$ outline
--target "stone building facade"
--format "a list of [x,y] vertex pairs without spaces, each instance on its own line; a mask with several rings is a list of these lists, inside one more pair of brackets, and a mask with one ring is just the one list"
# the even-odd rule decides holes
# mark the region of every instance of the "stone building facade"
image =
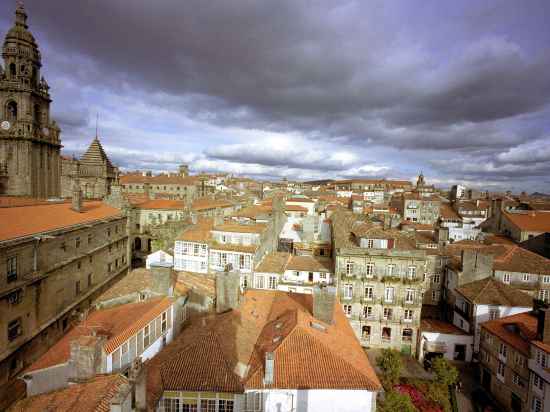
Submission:
[[61,196],[65,198],[71,197],[72,183],[76,175],[78,177],[80,186],[84,199],[102,199],[110,194],[111,187],[117,178],[118,172],[118,168],[113,165],[104,150],[98,137],[96,136],[85,153],[84,153],[80,159],[61,157]]
[[8,32],[5,38],[2,55],[5,66],[0,68],[0,194],[18,196],[26,196],[38,198],[58,197],[60,193],[60,130],[54,121],[50,120],[50,105],[51,101],[48,85],[40,73],[41,67],[41,55],[36,42],[27,25],[27,15],[21,3],[17,7],[14,25]]
[[339,298],[343,309],[362,345],[370,347],[394,348],[413,355],[416,351],[416,344],[421,316],[423,294],[426,288],[426,251],[416,248],[415,243],[404,234],[393,230],[383,230],[363,222],[351,222],[339,212],[333,215],[335,263],[335,269]]
[[[0,331],[0,380],[2,389],[8,392],[15,377],[62,336],[79,310],[85,310],[92,300],[120,276],[127,272],[130,255],[127,219],[119,210],[96,201],[82,203],[78,198],[73,202],[42,202],[38,201],[16,206],[3,205],[0,209],[0,221],[5,222],[0,229],[0,261],[2,265],[0,281]],[[0,399],[5,399],[5,393],[0,393]]]

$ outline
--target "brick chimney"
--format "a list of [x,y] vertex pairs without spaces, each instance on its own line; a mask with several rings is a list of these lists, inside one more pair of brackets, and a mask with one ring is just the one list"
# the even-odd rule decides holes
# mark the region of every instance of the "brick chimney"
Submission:
[[130,369],[128,373],[128,378],[133,390],[133,397],[135,400],[135,411],[147,411],[146,393],[147,373],[147,368],[143,366],[142,362],[141,357],[137,357],[132,363]]
[[321,285],[315,287],[313,291],[313,316],[317,319],[325,323],[329,324],[333,324],[334,311],[334,307],[336,300],[336,288],[333,286],[329,286],[321,284]]
[[550,309],[546,304],[545,306],[541,306],[535,309],[535,312],[537,316],[537,333],[538,337],[542,342],[546,344],[550,344]]
[[475,249],[464,249],[462,252],[462,275],[459,281],[459,286],[466,283],[487,278],[492,276],[493,268],[493,255],[488,254],[483,252],[483,250]]

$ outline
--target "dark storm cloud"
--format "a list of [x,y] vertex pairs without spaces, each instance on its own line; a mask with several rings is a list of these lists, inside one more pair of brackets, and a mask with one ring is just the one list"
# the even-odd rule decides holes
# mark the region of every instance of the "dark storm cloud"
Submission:
[[[80,89],[104,90],[132,97],[151,106],[183,114],[211,125],[290,133],[298,132],[313,145],[316,140],[328,143],[318,150],[273,151],[228,144],[205,150],[207,158],[244,164],[338,171],[361,166],[359,161],[332,157],[329,145],[349,151],[377,147],[405,150],[407,163],[426,161],[425,151],[437,152],[442,161],[430,163],[443,178],[455,172],[485,177],[519,174],[538,178],[540,170],[529,166],[524,145],[548,135],[549,125],[536,117],[548,112],[550,100],[550,63],[548,18],[550,3],[538,0],[527,3],[499,2],[497,7],[470,1],[444,3],[428,0],[419,9],[416,2],[360,1],[334,1],[168,0],[97,0],[90,2],[59,0],[27,0],[32,29],[40,31],[59,84],[65,85],[62,99],[77,102],[55,113],[71,134],[84,129],[92,116]],[[447,159],[455,158],[465,164],[450,167]],[[479,167],[479,172],[465,170],[470,163]],[[12,5],[2,5],[0,11],[7,14]],[[399,159],[388,159],[400,166]]]

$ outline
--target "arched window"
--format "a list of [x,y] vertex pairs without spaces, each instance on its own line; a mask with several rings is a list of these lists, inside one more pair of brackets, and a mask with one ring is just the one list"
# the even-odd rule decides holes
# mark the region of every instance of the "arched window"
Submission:
[[18,113],[17,104],[16,102],[12,101],[11,101],[6,105],[7,111],[6,116],[8,120],[13,122],[17,120]]
[[16,77],[16,65],[15,63],[11,63],[9,67],[10,73],[10,75],[12,79]]
[[134,243],[134,250],[139,251],[141,250],[141,239],[138,237],[136,237]]

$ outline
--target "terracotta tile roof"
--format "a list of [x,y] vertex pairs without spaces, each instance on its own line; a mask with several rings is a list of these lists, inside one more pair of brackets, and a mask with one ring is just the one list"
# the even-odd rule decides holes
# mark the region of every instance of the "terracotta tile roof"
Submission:
[[506,245],[507,252],[495,258],[493,269],[502,271],[526,273],[550,275],[550,259],[547,258],[516,245],[512,246]]
[[285,207],[285,211],[305,212],[308,212],[308,209],[304,207],[297,205],[286,205]]
[[458,214],[449,204],[445,203],[441,203],[440,210],[440,217],[445,220],[461,221],[462,219]]
[[150,289],[153,281],[150,270],[143,268],[139,268],[133,270],[110,287],[103,293],[95,299],[95,302],[102,302],[124,296]]
[[263,367],[266,351],[273,351],[275,355],[275,379],[273,387],[286,388],[379,390],[381,385],[338,302],[334,309],[334,324],[325,326],[326,330],[319,330],[311,326],[311,322],[323,324],[312,316],[312,296],[274,291],[248,290],[244,296],[244,300],[238,309],[209,317],[186,328],[148,364],[148,405],[154,406],[165,389],[192,390],[215,391],[222,389],[229,392],[242,393],[245,388],[263,388]]
[[286,200],[287,203],[291,202],[298,203],[315,203],[315,201],[311,199],[307,198],[290,198]]
[[59,203],[70,203],[70,201],[64,200],[54,201],[54,202],[43,199],[32,198],[28,197],[4,196],[0,196],[0,208],[5,207],[23,206],[44,205],[49,205]]
[[198,211],[221,208],[225,208],[234,207],[233,203],[226,200],[208,198],[202,197],[204,198],[197,199],[193,202],[191,206],[192,210]]
[[277,273],[281,274],[284,273],[285,267],[291,256],[288,252],[271,252],[263,257],[260,263],[256,266],[255,272],[266,273]]
[[332,272],[334,267],[332,259],[328,258],[324,258],[309,256],[300,256],[292,255],[286,267],[286,270],[305,271]]
[[44,204],[29,206],[7,207],[0,208],[0,241],[23,237],[51,231],[110,218],[115,218],[122,217],[120,210],[98,201],[83,202],[82,212],[76,212],[71,209],[71,203],[64,203]]
[[243,218],[256,219],[263,216],[270,216],[272,213],[272,207],[270,206],[259,205],[255,205],[244,208],[232,213],[230,217],[239,217]]
[[457,292],[472,302],[477,304],[494,305],[516,307],[532,307],[533,303],[533,297],[509,285],[503,283],[493,278],[486,278],[465,284],[455,290]]
[[128,174],[120,176],[120,184],[140,184],[149,183],[153,185],[169,184],[190,186],[194,185],[199,184],[199,179],[194,176],[167,175],[145,176],[141,174]]
[[215,279],[210,276],[205,274],[197,273],[186,271],[179,271],[177,274],[176,289],[182,294],[187,294],[191,290],[195,291],[203,295],[211,297],[215,297]]
[[111,402],[120,392],[124,392],[125,387],[129,384],[127,378],[119,374],[111,375],[99,375],[85,383],[71,385],[66,388],[30,397],[19,401],[10,408],[9,412],[58,412],[68,411],[91,412],[109,412]]
[[215,225],[212,230],[215,231],[225,232],[242,233],[263,233],[267,228],[267,224],[262,223],[250,224],[223,223],[225,224]]
[[70,355],[70,342],[82,336],[87,336],[96,331],[98,335],[107,335],[107,340],[103,348],[107,353],[111,353],[120,345],[173,304],[173,300],[169,298],[156,298],[145,302],[131,303],[101,310],[93,311],[89,314],[86,320],[73,327],[68,333],[27,369],[27,373],[67,362]]
[[503,212],[503,216],[516,226],[522,231],[539,232],[550,232],[550,211],[528,211],[523,213],[515,213]]
[[393,248],[400,250],[412,250],[416,249],[416,244],[413,235],[393,229],[384,229],[380,226],[369,222],[354,222],[351,227],[350,232],[358,238],[383,239],[393,239],[394,243]]
[[441,320],[433,319],[422,319],[421,321],[420,330],[423,332],[431,332],[447,334],[460,335],[468,335],[466,332],[452,324]]
[[[527,356],[529,356],[529,344],[536,339],[537,331],[537,317],[531,312],[525,312],[513,315],[490,321],[481,323],[481,327],[488,331]],[[514,331],[510,326],[515,325],[518,331]]]
[[178,210],[182,210],[186,207],[186,203],[181,200],[159,199],[153,199],[151,200],[147,200],[141,203],[136,204],[135,206],[140,209],[161,209]]
[[204,219],[199,219],[197,223],[183,230],[182,233],[175,239],[178,240],[201,243],[207,243],[211,238],[211,230],[214,224],[214,220],[210,218],[202,218]]
[[210,245],[211,250],[219,250],[239,252],[248,253],[255,253],[259,246],[260,245],[250,245],[228,244],[224,244],[212,241],[211,240]]

